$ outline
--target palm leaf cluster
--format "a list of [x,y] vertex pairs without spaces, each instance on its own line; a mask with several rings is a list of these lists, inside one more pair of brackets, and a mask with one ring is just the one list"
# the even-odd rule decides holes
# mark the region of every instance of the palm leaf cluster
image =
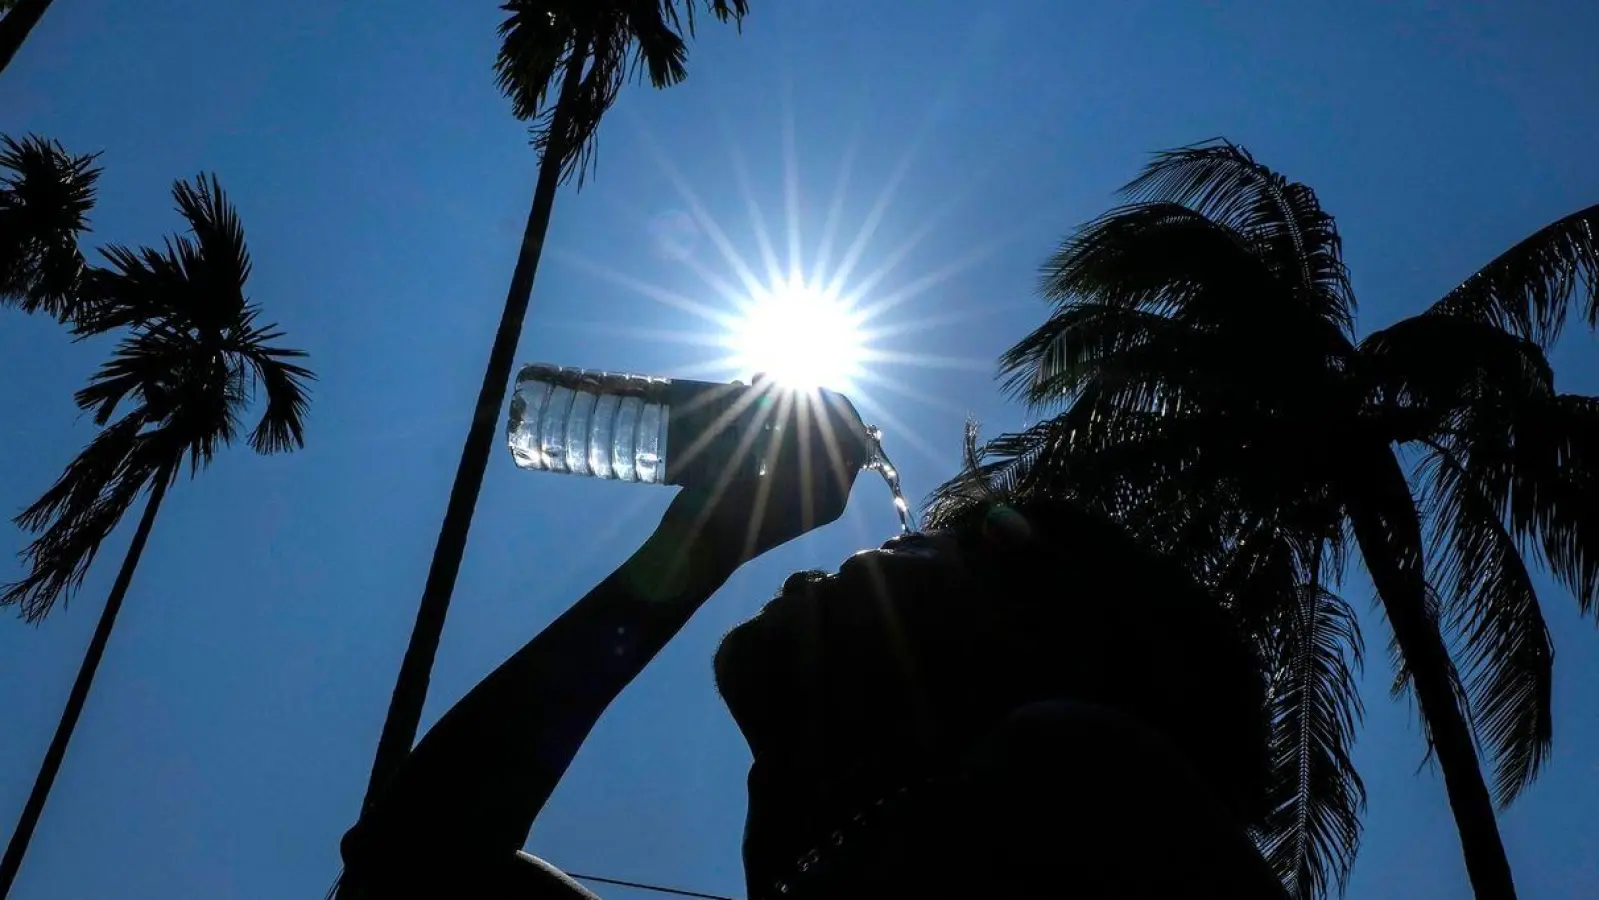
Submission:
[[1124,191],[1127,202],[1076,230],[1046,265],[1042,282],[1051,317],[1001,358],[1007,387],[1046,419],[972,448],[969,470],[934,493],[928,512],[933,525],[986,494],[1044,492],[1073,498],[1118,519],[1146,542],[1173,556],[1220,596],[1258,646],[1269,671],[1275,769],[1273,812],[1257,828],[1261,846],[1295,896],[1312,898],[1343,884],[1358,845],[1364,790],[1349,754],[1361,708],[1354,681],[1363,654],[1354,611],[1336,593],[1353,548],[1361,552],[1395,632],[1396,691],[1412,686],[1414,665],[1447,690],[1421,699],[1429,740],[1450,715],[1467,718],[1472,738],[1442,763],[1475,762],[1471,740],[1489,757],[1497,802],[1507,804],[1536,777],[1549,749],[1552,648],[1528,566],[1541,563],[1591,611],[1599,584],[1599,400],[1557,392],[1544,349],[1558,337],[1570,305],[1595,323],[1598,206],[1562,219],[1515,246],[1422,313],[1358,341],[1354,331],[1355,303],[1336,225],[1311,189],[1282,177],[1233,144],[1220,140],[1160,154]]
[[[500,26],[501,47],[495,62],[497,85],[511,102],[514,116],[532,122],[532,139],[541,157],[555,146],[563,180],[576,175],[580,180],[592,163],[599,123],[628,81],[646,79],[657,89],[676,85],[687,77],[687,39],[693,37],[701,0],[689,0],[680,7],[676,0],[510,0],[501,7],[508,14]],[[703,0],[704,11],[719,21],[739,23],[748,12],[747,0]]]
[[74,304],[86,263],[78,245],[79,235],[88,230],[88,215],[95,201],[96,185],[101,170],[95,165],[98,154],[73,155],[55,141],[31,135],[19,140],[0,135],[0,305],[17,307],[26,312],[43,312],[65,322],[75,314]]
[[[260,311],[243,293],[251,265],[240,221],[215,177],[200,176],[193,183],[177,182],[172,193],[190,233],[169,238],[162,248],[104,247],[107,266],[88,269],[81,278],[75,332],[83,338],[119,331],[123,336],[111,355],[74,399],[101,430],[42,497],[16,518],[19,525],[37,535],[22,553],[28,573],[0,594],[0,605],[17,605],[28,620],[38,620],[82,582],[101,545],[139,495],[159,479],[174,480],[186,460],[193,473],[209,463],[218,449],[242,437],[260,454],[302,447],[310,371],[294,361],[306,354],[274,344],[283,336],[276,326],[260,322]],[[258,421],[246,432],[241,420],[260,392],[264,396]]]

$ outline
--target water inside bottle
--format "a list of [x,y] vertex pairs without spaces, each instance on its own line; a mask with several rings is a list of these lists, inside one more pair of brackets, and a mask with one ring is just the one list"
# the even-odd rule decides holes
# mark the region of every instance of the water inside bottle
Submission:
[[516,465],[521,468],[643,483],[661,483],[665,476],[666,434],[670,416],[659,395],[663,379],[533,364],[519,372],[509,411],[508,442]]
[[903,533],[911,533],[917,529],[914,517],[903,494],[898,473],[883,449],[881,430],[875,426],[867,426],[866,432],[868,439],[869,455],[865,468],[879,473],[886,483],[892,495],[894,508],[901,524]]

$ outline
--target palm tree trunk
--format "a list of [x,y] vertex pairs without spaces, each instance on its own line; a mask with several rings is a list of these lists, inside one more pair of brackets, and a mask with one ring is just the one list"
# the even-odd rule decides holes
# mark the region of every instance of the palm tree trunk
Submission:
[[431,672],[466,544],[475,506],[493,445],[501,424],[501,406],[509,380],[566,155],[560,141],[570,117],[570,108],[582,79],[589,39],[580,35],[567,66],[551,123],[552,137],[541,163],[521,248],[454,481],[409,644],[402,663],[380,739],[363,805],[363,812],[379,794],[413,747],[428,690]]
[[137,567],[170,480],[169,472],[162,470],[158,475],[145,509],[107,601],[71,691],[64,711],[14,833],[0,862],[0,900],[8,895],[15,879],[79,718],[131,580]]
[[6,68],[31,31],[51,4],[52,0],[20,0],[15,7],[0,20],[0,73]]
[[[1448,652],[1436,622],[1427,612],[1426,585],[1422,566],[1420,525],[1403,470],[1391,450],[1383,449],[1384,460],[1365,470],[1369,479],[1350,510],[1354,533],[1410,675],[1420,710],[1427,724],[1461,842],[1466,867],[1476,900],[1515,900],[1516,894],[1509,862],[1497,825],[1496,811],[1484,779],[1471,731],[1457,698]],[[1398,498],[1403,491],[1403,503],[1382,502],[1385,497]]]

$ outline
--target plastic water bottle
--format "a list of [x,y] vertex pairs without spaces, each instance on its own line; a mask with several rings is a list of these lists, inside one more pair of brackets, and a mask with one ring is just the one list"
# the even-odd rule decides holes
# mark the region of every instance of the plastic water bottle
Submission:
[[517,467],[647,484],[710,486],[730,477],[758,478],[794,444],[795,436],[817,428],[831,443],[826,454],[832,461],[868,469],[878,457],[875,429],[867,428],[848,399],[834,391],[788,391],[758,379],[753,385],[715,383],[529,364],[519,372],[509,411],[508,444]]

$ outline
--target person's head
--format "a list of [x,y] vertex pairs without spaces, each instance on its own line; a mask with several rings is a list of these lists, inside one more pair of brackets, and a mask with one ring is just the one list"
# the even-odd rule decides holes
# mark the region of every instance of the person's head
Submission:
[[1263,690],[1258,667],[1216,602],[1174,566],[1140,548],[1118,528],[1063,501],[1011,503],[996,499],[969,505],[924,534],[905,536],[847,559],[834,576],[810,571],[791,576],[759,614],[729,632],[715,656],[716,683],[753,751],[746,864],[752,879],[787,860],[856,807],[901,782],[954,766],[979,738],[1012,711],[1028,703],[1056,699],[1090,702],[1126,711],[1165,734],[1209,781],[1242,823],[1258,816],[1265,769]]

